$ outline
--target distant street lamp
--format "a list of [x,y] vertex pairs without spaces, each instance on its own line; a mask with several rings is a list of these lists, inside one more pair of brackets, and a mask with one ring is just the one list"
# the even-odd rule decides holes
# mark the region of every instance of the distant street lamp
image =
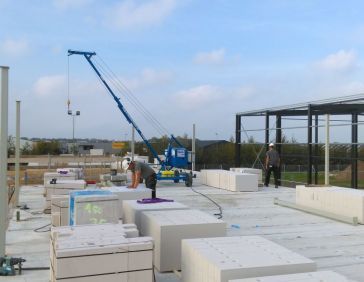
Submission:
[[75,146],[76,148],[75,143],[75,118],[76,116],[80,116],[80,111],[76,111],[74,114],[72,111],[73,110],[68,110],[68,115],[72,116],[73,122],[72,138],[73,142],[73,148],[72,150],[74,155],[75,153]]

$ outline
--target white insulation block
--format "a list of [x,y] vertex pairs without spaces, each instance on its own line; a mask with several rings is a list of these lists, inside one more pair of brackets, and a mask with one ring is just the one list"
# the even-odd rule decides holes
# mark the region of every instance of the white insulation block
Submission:
[[123,202],[123,222],[126,223],[135,223],[138,229],[140,230],[141,228],[141,213],[144,211],[149,211],[170,210],[185,210],[189,209],[188,207],[180,203],[176,202],[165,202],[149,204],[141,204],[136,201],[138,200],[129,200]]
[[270,276],[252,278],[232,280],[228,282],[350,282],[347,278],[339,274],[332,271],[318,271],[320,272],[315,272],[301,273],[284,275]]
[[125,186],[121,187],[115,186],[111,187],[103,187],[102,190],[106,190],[109,191],[118,196],[119,200],[119,209],[118,207],[119,213],[119,218],[122,219],[123,217],[123,201],[128,200],[135,200],[147,198],[151,198],[152,196],[152,190],[148,188],[140,187],[133,189],[128,188]]
[[154,240],[154,264],[160,272],[179,270],[181,269],[181,239],[200,238],[226,236],[226,223],[208,214],[198,210],[169,210],[167,211],[153,211],[143,212],[141,218],[141,234],[152,237]]
[[203,281],[214,282],[228,282],[229,280],[272,275],[290,274],[295,273],[316,271],[316,265],[313,261],[259,236],[238,236],[234,237],[207,238],[199,239],[190,239],[182,240],[182,282],[199,282]]
[[240,173],[257,174],[258,176],[258,183],[261,184],[263,183],[263,176],[262,169],[250,168],[230,168],[230,172],[231,171],[235,172]]
[[330,187],[309,187],[301,185],[297,185],[296,188],[296,204],[328,212],[342,216],[353,217],[357,217],[359,223],[364,224],[364,191],[356,189],[339,187],[332,186]]

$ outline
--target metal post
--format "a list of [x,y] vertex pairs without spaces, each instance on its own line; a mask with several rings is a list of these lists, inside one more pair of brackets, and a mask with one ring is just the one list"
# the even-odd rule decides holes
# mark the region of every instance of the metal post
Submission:
[[307,133],[307,150],[308,148],[307,157],[308,157],[307,162],[308,166],[307,173],[307,183],[308,185],[312,184],[312,107],[309,103],[307,113],[307,115],[308,122],[307,127],[308,132]]
[[352,141],[351,154],[351,160],[352,158],[351,165],[351,187],[354,188],[358,188],[358,137],[358,114],[353,112],[352,117],[352,138],[351,143]]
[[266,151],[270,150],[269,149],[269,142],[270,144],[269,135],[269,113],[267,110],[265,118],[265,143]]
[[241,148],[241,117],[240,115],[236,115],[236,129],[235,134],[236,132],[235,139],[235,165],[236,167],[240,167]]
[[16,101],[16,132],[15,153],[15,195],[14,193],[15,201],[15,205],[17,206],[19,205],[19,201],[20,181],[20,105],[21,101]]
[[195,171],[196,167],[195,166],[196,148],[196,143],[195,132],[196,128],[194,123],[193,125],[193,129],[192,142],[192,171]]
[[316,186],[318,183],[318,166],[319,154],[318,137],[319,127],[318,121],[319,123],[318,116],[319,115],[315,115],[315,156],[314,160],[315,174],[315,182]]
[[7,174],[7,166],[8,124],[8,85],[9,67],[4,66],[0,66],[0,132],[0,256],[5,256],[6,234],[6,227],[8,212],[8,197]]
[[326,127],[325,125],[326,130],[325,149],[325,185],[329,185],[329,160],[330,134],[329,136],[330,130],[330,116],[328,113],[326,116]]
[[[281,117],[282,116],[278,115],[276,117],[276,148],[279,155],[282,161],[282,130]],[[281,184],[281,166],[279,167],[278,178],[279,179],[278,182],[280,186]]]
[[75,139],[74,135],[75,121],[75,115],[72,115],[73,121],[73,129],[72,133],[73,147],[73,155],[75,155]]
[[132,161],[134,161],[135,147],[135,129],[133,125],[131,126],[132,130],[131,135],[132,133],[131,144],[131,157]]

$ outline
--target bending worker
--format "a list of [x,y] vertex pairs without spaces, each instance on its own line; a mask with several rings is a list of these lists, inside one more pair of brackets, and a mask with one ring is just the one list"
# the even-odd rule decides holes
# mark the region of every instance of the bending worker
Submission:
[[135,189],[138,187],[140,178],[144,178],[146,188],[152,189],[152,198],[156,198],[156,189],[157,179],[155,171],[147,164],[141,162],[135,161],[131,161],[131,159],[129,158],[125,158],[122,163],[122,167],[125,171],[130,170],[131,170],[132,174],[132,182],[130,186],[128,186],[128,188]]
[[280,158],[278,153],[274,148],[274,144],[270,142],[269,147],[269,151],[267,151],[266,156],[265,167],[266,169],[265,186],[268,187],[270,179],[271,172],[273,171],[275,184],[275,188],[278,188],[278,178],[280,162]]

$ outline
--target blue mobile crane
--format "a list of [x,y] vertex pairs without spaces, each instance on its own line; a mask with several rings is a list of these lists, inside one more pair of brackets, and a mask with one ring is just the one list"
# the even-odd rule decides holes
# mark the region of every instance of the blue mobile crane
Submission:
[[[167,149],[165,149],[165,159],[163,160],[160,158],[156,151],[129,114],[121,102],[119,97],[117,97],[112,89],[104,78],[101,73],[92,60],[92,58],[97,55],[95,52],[91,52],[68,50],[68,56],[75,55],[79,55],[84,56],[103,84],[116,102],[119,109],[126,119],[128,123],[132,125],[149,149],[152,154],[158,161],[160,168],[157,174],[157,180],[171,180],[176,183],[183,181],[187,187],[192,187],[193,177],[192,172],[186,172],[185,170],[191,162],[191,154],[171,133]],[[174,142],[179,147],[173,147]]]

